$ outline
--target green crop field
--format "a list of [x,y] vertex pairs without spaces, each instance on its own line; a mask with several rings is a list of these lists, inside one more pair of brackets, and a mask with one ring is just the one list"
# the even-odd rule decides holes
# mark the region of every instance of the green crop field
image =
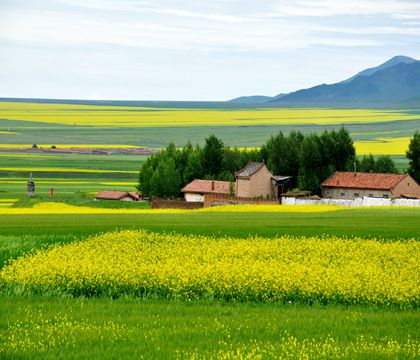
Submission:
[[[0,353],[7,358],[128,358],[235,358],[233,354],[251,357],[261,350],[267,359],[280,357],[294,359],[306,354],[312,358],[346,358],[376,359],[381,358],[415,358],[419,355],[418,309],[380,305],[306,305],[302,303],[266,303],[235,301],[162,299],[158,297],[136,298],[112,298],[103,294],[99,297],[58,297],[52,293],[26,294],[3,289],[0,296],[1,309],[0,332],[1,341]],[[237,238],[257,235],[268,239],[285,234],[297,236],[357,236],[367,239],[381,239],[392,246],[397,243],[406,246],[397,239],[414,238],[417,244],[420,232],[420,212],[415,209],[355,209],[320,212],[259,212],[257,207],[255,212],[205,212],[189,211],[182,213],[143,213],[87,214],[33,214],[0,214],[0,226],[2,230],[0,253],[2,265],[9,259],[59,243],[68,244],[91,235],[119,229],[146,229],[160,233],[176,233],[218,237],[226,235]],[[411,255],[418,258],[418,252]]]
[[83,145],[110,146],[114,144],[129,146],[143,146],[151,148],[165,147],[171,141],[181,147],[189,141],[202,144],[205,138],[211,134],[221,137],[227,146],[256,147],[264,143],[271,134],[281,131],[287,133],[293,130],[299,130],[305,133],[337,128],[345,124],[354,138],[360,156],[367,153],[398,155],[404,154],[408,139],[416,129],[420,128],[420,110],[360,109],[299,109],[241,108],[218,105],[214,108],[198,108],[191,104],[191,108],[136,106],[116,106],[73,104],[54,104],[11,102],[0,102],[0,144],[4,147],[12,145],[19,146],[37,144],[45,144],[65,147]]
[[[306,133],[338,128],[344,123],[354,139],[358,154],[391,154],[400,170],[406,169],[405,149],[414,131],[420,128],[419,110],[359,109],[258,109],[224,105],[179,107],[173,105],[113,106],[0,102],[0,196],[0,359],[113,359],[120,358],[177,359],[415,359],[420,357],[419,305],[420,301],[420,210],[416,208],[361,208],[278,206],[223,207],[195,210],[153,210],[146,202],[133,203],[94,201],[94,193],[104,189],[134,191],[140,167],[147,158],[143,155],[115,155],[56,154],[39,151],[23,152],[16,148],[36,144],[40,147],[161,148],[171,141],[182,147],[187,141],[201,144],[210,133],[219,136],[228,146],[259,147],[272,133],[299,130]],[[36,197],[26,199],[26,185],[31,171],[36,185]],[[51,186],[55,189],[53,202],[49,198]]]

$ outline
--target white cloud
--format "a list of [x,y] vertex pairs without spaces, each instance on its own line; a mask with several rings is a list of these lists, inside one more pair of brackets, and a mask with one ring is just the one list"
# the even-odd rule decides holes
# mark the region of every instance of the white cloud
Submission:
[[[54,89],[58,86],[75,94],[82,87],[86,94],[110,98],[132,97],[139,98],[164,96],[169,99],[171,90],[177,96],[196,98],[205,95],[206,99],[228,97],[225,88],[240,96],[242,91],[272,93],[313,85],[321,81],[338,81],[362,70],[365,64],[371,66],[399,53],[419,58],[420,28],[420,1],[396,0],[353,0],[349,2],[342,0],[266,0],[259,2],[251,0],[214,0],[207,2],[191,0],[51,0],[0,0],[0,74],[2,88],[31,89],[40,90],[40,86],[29,86],[26,79],[36,76],[36,84],[45,80],[45,89]],[[112,78],[110,89],[105,89],[104,78]],[[64,69],[72,69],[67,77],[59,73]],[[200,91],[194,88],[194,83],[203,85]],[[48,50],[48,55],[41,55],[40,48]],[[76,86],[71,82],[75,79],[84,86]],[[120,95],[112,95],[113,89],[118,89]],[[60,84],[53,81],[60,77]]]
[[420,18],[420,2],[414,2],[391,0],[383,0],[379,1],[373,0],[354,0],[350,1],[330,0],[297,0],[295,1],[282,1],[272,7],[277,15],[284,16],[323,17],[345,15],[345,16],[358,15],[376,15],[380,14],[398,18]]

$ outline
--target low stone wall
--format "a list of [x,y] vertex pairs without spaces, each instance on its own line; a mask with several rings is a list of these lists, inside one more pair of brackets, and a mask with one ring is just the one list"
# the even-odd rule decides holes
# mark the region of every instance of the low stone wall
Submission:
[[242,197],[238,197],[225,195],[211,194],[205,194],[204,207],[208,207],[224,205],[247,204],[265,204],[274,205],[279,204],[279,201],[275,199],[254,199]]
[[384,206],[399,206],[420,207],[420,200],[412,199],[397,199],[375,198],[369,197],[357,198],[353,200],[339,199],[331,199],[323,198],[318,200],[306,199],[302,198],[284,197],[282,200],[282,204],[287,205],[334,205],[352,207]]
[[153,197],[151,201],[151,207],[154,209],[187,209],[196,209],[203,208],[204,204],[203,203],[193,202],[187,202],[183,200],[171,200],[154,197]]

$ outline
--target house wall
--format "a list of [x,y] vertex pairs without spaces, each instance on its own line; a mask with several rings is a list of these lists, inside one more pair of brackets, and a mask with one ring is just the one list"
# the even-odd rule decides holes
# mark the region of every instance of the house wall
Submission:
[[411,195],[420,196],[420,187],[411,176],[406,176],[393,190],[393,197],[400,197],[402,193],[403,194],[406,194]]
[[365,189],[343,188],[335,188],[323,187],[322,190],[322,198],[343,199],[348,199],[350,200],[361,197],[385,198],[393,198],[391,191],[387,190],[373,190]]
[[235,195],[238,197],[248,198],[263,197],[272,196],[272,175],[265,165],[255,173],[251,175],[249,179],[237,178],[236,181],[236,191]]
[[204,202],[204,194],[188,193],[184,193],[184,198],[186,202]]
[[329,199],[323,198],[319,200],[314,200],[305,198],[283,197],[282,202],[283,205],[317,205],[321,206],[326,205],[332,205],[352,207],[379,206],[399,206],[420,207],[420,200],[410,199],[396,199],[374,198],[366,197],[362,198],[358,198],[354,200],[344,199]]
[[251,183],[250,179],[245,179],[237,178],[236,183],[236,196],[239,197],[247,198],[251,197],[251,193],[250,188]]
[[266,167],[267,166],[263,166],[260,170],[253,174],[250,178],[250,197],[266,197],[272,195],[272,184],[271,177],[272,175]]

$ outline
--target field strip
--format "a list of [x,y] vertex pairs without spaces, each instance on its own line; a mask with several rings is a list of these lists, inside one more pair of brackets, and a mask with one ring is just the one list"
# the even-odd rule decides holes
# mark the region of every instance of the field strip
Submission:
[[[37,149],[49,149],[53,146],[56,146],[57,149],[116,149],[120,148],[127,149],[144,149],[144,147],[135,145],[119,144],[37,144]],[[1,143],[0,148],[7,148],[16,149],[20,148],[31,149],[34,144],[13,144]]]
[[12,290],[16,287],[20,294],[25,290],[40,293],[56,290],[62,294],[78,296],[102,295],[115,297],[129,295],[141,297],[153,295],[164,298],[199,299],[213,299],[231,301],[285,302],[332,304],[365,304],[414,308],[419,305],[420,290],[418,284],[420,243],[414,240],[387,242],[357,238],[347,239],[334,236],[295,237],[286,235],[270,239],[255,236],[246,238],[214,237],[191,235],[153,233],[142,230],[126,230],[101,234],[65,245],[60,245],[15,259],[0,271],[0,283]]
[[0,131],[0,135],[21,135],[21,133],[13,131]]
[[121,173],[134,174],[138,174],[138,171],[120,170],[112,170],[90,169],[67,168],[57,167],[35,167],[27,168],[21,167],[23,168],[17,167],[0,167],[0,171],[4,171],[27,172],[63,172],[86,173]]
[[387,138],[381,137],[374,140],[359,141],[355,141],[354,145],[356,149],[356,155],[368,155],[370,154],[375,155],[405,155],[409,145],[411,138],[409,137]]
[[330,205],[247,205],[223,206],[199,209],[195,210],[173,209],[122,209],[96,208],[84,206],[75,206],[57,202],[45,202],[36,204],[31,208],[15,208],[4,210],[0,210],[0,215],[38,214],[126,214],[175,214],[184,213],[205,212],[267,212],[310,213],[315,212],[315,213],[336,211],[345,210],[349,210],[348,208]]
[[419,120],[420,115],[408,114],[402,111],[392,110],[350,109],[330,109],[310,108],[306,109],[284,108],[235,109],[231,110],[164,108],[76,105],[50,104],[18,103],[2,102],[0,106],[0,117],[7,120],[30,121],[78,126],[157,127],[190,126],[265,125],[280,125],[321,124],[372,123],[405,120]]

